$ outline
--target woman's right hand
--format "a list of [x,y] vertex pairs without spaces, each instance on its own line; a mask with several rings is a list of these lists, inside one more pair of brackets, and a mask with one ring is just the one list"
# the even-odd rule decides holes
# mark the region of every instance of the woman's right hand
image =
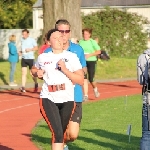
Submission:
[[22,56],[22,52],[20,50],[18,53],[19,56]]
[[44,70],[40,69],[38,69],[37,74],[38,78],[43,78],[43,76],[45,72]]
[[92,56],[89,54],[85,54],[85,58],[87,59]]

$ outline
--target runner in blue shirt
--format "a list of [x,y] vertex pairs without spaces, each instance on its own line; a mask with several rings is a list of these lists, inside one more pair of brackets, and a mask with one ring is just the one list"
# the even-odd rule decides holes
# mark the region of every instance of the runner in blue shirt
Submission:
[[[76,107],[73,114],[68,126],[68,128],[66,132],[65,142],[74,141],[78,136],[80,124],[82,117],[82,107],[83,95],[82,86],[81,86],[77,84],[75,85],[74,98],[74,99],[76,103]],[[62,33],[63,37],[63,45],[64,45],[63,49],[66,50],[70,51],[76,54],[79,59],[82,66],[84,72],[86,73],[86,63],[83,49],[78,44],[72,43],[73,42],[69,41],[70,37],[70,24],[67,20],[63,19],[62,20],[58,20],[55,25],[55,29],[56,28]],[[47,48],[44,52],[45,53],[47,53],[51,51],[52,50],[51,48]],[[69,150],[67,145],[64,145],[64,150]]]
[[[22,87],[20,88],[21,92],[26,92],[25,87],[26,81],[27,71],[27,67],[29,67],[30,73],[31,75],[31,69],[34,64],[34,52],[38,50],[37,42],[33,38],[29,37],[29,30],[25,29],[23,30],[22,31],[21,46],[21,51],[20,49],[19,54],[22,58],[21,60],[22,76]],[[33,80],[35,84],[34,88],[34,92],[37,92],[38,91],[38,87],[37,78],[32,76]]]

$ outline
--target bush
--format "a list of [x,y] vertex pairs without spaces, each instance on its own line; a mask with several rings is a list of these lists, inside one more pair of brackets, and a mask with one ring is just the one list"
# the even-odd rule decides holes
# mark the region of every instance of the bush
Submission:
[[33,26],[32,7],[36,0],[0,0],[0,28],[3,29],[15,29],[32,28]]
[[119,56],[123,57],[126,56],[131,57],[139,55],[145,48],[146,50],[147,37],[147,33],[142,32],[143,26],[143,24],[147,24],[148,23],[147,19],[134,13],[129,13],[125,11],[122,11],[117,9],[105,8],[104,10],[97,12],[91,14],[86,16],[82,16],[83,28],[92,28],[93,30],[93,37],[95,36],[99,38],[100,40],[100,44],[101,48],[105,50],[109,53],[114,56]]

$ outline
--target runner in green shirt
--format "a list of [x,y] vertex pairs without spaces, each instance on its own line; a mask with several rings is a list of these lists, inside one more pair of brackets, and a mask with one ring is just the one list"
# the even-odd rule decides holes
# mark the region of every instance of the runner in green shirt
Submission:
[[100,55],[100,49],[101,49],[99,45],[98,45],[96,41],[91,38],[92,30],[90,29],[83,29],[82,32],[83,36],[83,40],[81,40],[79,41],[79,45],[83,48],[86,60],[87,65],[88,79],[88,80],[86,79],[85,78],[84,85],[84,100],[88,100],[88,81],[89,79],[89,83],[90,82],[92,86],[94,91],[95,97],[99,97],[100,96],[100,92],[99,94],[96,84],[96,82],[94,82],[94,79],[96,67],[97,57],[96,57],[99,53]]

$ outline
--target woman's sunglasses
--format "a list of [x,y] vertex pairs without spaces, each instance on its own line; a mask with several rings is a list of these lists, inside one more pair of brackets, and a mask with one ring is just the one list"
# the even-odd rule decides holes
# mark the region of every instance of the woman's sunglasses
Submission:
[[69,33],[71,31],[69,30],[59,30],[59,32],[64,33]]

